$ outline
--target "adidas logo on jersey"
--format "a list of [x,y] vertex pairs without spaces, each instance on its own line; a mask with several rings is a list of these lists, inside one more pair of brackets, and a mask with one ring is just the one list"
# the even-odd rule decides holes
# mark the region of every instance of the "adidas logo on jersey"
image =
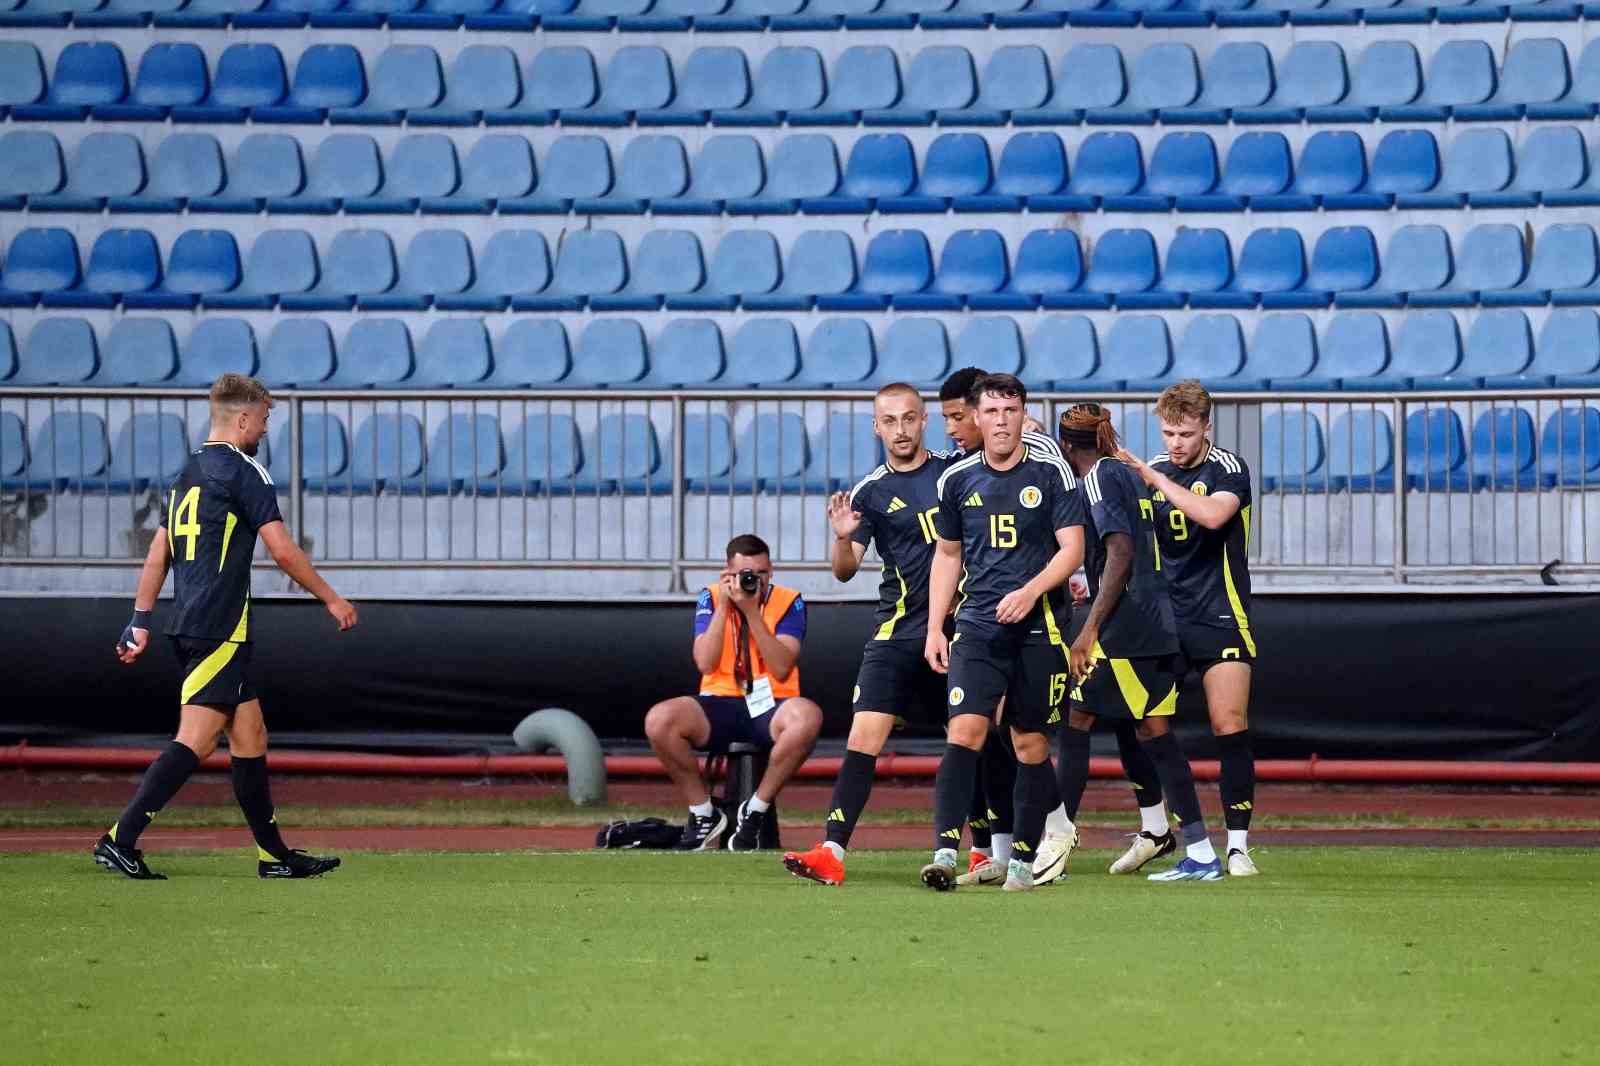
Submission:
[[963,507],[979,507],[983,506],[983,502],[978,492],[972,492],[963,502]]
[[890,502],[886,510],[886,513],[892,514],[908,506],[902,499],[896,496]]

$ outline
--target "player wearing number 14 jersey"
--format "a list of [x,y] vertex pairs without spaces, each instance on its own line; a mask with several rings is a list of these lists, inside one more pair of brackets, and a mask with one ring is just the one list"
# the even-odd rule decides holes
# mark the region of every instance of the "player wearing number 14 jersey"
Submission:
[[260,878],[299,878],[320,875],[340,865],[340,859],[313,857],[285,846],[276,824],[267,778],[265,726],[250,676],[252,637],[250,570],[258,534],[284,572],[324,603],[342,631],[356,625],[356,610],[327,586],[289,535],[282,520],[270,475],[253,457],[266,431],[272,400],[262,383],[239,374],[224,374],[210,393],[211,425],[207,440],[190,458],[169,492],[165,518],[153,539],[140,578],[133,616],[115,646],[121,662],[132,665],[148,647],[155,603],[170,567],[174,576],[174,606],[166,628],[182,666],[180,725],[176,736],[147,771],[131,803],[92,851],[97,864],[136,880],[164,879],[150,870],[136,844],[141,833],[227,733],[235,795],[257,842]]

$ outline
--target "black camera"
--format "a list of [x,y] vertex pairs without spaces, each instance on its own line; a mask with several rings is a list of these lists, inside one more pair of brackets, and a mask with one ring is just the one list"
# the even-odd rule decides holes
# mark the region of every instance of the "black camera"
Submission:
[[737,578],[741,590],[747,594],[755,594],[760,588],[761,577],[755,570],[745,569],[738,572]]

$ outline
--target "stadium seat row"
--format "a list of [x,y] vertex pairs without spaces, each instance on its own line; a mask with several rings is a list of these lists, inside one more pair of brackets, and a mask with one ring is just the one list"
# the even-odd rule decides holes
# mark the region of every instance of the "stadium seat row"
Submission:
[[1100,234],[1086,258],[1075,231],[1036,229],[1020,240],[1013,259],[1000,232],[968,228],[950,234],[936,260],[927,236],[915,228],[879,230],[866,246],[859,271],[854,243],[844,230],[811,230],[797,236],[784,254],[771,231],[738,229],[724,235],[707,261],[696,233],[654,228],[630,250],[615,230],[581,230],[563,234],[553,258],[543,233],[530,229],[499,230],[476,252],[461,230],[429,229],[413,235],[401,260],[385,230],[355,227],[334,233],[323,254],[303,229],[266,230],[257,235],[243,264],[231,232],[213,229],[184,231],[173,241],[164,273],[157,239],[147,230],[116,228],[100,232],[82,270],[75,239],[65,228],[25,228],[12,240],[0,278],[0,306],[171,309],[207,308],[300,311],[367,310],[578,311],[727,310],[798,311],[1118,309],[1528,306],[1600,304],[1600,243],[1587,223],[1560,223],[1543,228],[1527,254],[1528,234],[1518,224],[1494,223],[1471,227],[1456,244],[1440,225],[1414,224],[1395,229],[1381,262],[1373,233],[1363,226],[1334,226],[1317,237],[1309,261],[1299,231],[1281,226],[1251,231],[1235,257],[1227,232],[1212,228],[1179,228],[1162,256],[1149,230],[1119,227]]
[[1600,103],[1600,40],[1585,46],[1574,72],[1561,40],[1535,37],[1511,45],[1501,69],[1489,44],[1476,40],[1445,41],[1424,63],[1409,40],[1375,40],[1348,66],[1343,48],[1334,41],[1298,42],[1276,64],[1265,45],[1249,41],[1223,43],[1201,63],[1191,45],[1166,41],[1143,49],[1128,66],[1116,45],[1085,43],[1070,48],[1054,66],[1038,46],[1001,46],[979,67],[965,47],[936,44],[916,53],[902,79],[895,51],[887,46],[855,46],[839,54],[830,76],[819,51],[805,46],[778,46],[757,57],[733,47],[696,48],[676,71],[667,52],[657,46],[625,46],[613,53],[602,77],[588,48],[561,45],[533,51],[524,71],[510,47],[468,45],[445,68],[433,47],[390,45],[373,59],[370,83],[359,50],[348,44],[312,44],[297,56],[292,82],[277,46],[237,43],[221,52],[213,82],[204,52],[193,43],[157,43],[144,52],[131,88],[121,50],[110,42],[73,42],[60,51],[49,79],[35,45],[21,41],[0,42],[0,111],[19,121],[96,120],[474,125],[731,125],[962,125],[1163,124],[1492,121],[1591,118]]
[[1037,28],[1144,25],[1149,27],[1319,25],[1506,21],[1575,21],[1588,13],[1588,5],[1562,0],[1540,0],[1511,4],[1482,0],[1443,5],[1426,0],[1131,0],[465,0],[1,0],[14,8],[0,15],[0,25],[106,27],[147,25],[206,28],[271,29],[310,26],[332,28],[451,29],[512,30],[660,32],[755,32],[763,30],[898,29]]
[[449,136],[432,133],[404,135],[384,159],[372,136],[340,132],[321,139],[307,165],[299,141],[286,133],[250,133],[230,154],[208,133],[173,133],[160,142],[148,166],[139,140],[126,133],[94,132],[79,141],[69,168],[54,134],[16,129],[0,137],[0,210],[322,214],[442,214],[533,213],[717,215],[1092,211],[1201,212],[1535,207],[1600,205],[1600,168],[1591,169],[1585,138],[1576,126],[1535,127],[1517,150],[1502,128],[1469,128],[1456,133],[1443,160],[1431,131],[1394,129],[1378,140],[1369,167],[1364,139],[1354,131],[1320,131],[1306,141],[1296,161],[1288,139],[1277,131],[1244,132],[1229,144],[1224,165],[1209,133],[1169,132],[1155,145],[1147,173],[1139,141],[1128,132],[1099,131],[1082,139],[1071,167],[1060,137],[1052,132],[1017,132],[1006,141],[994,168],[987,139],[976,133],[944,133],[929,143],[919,173],[916,152],[903,133],[871,133],[856,140],[842,169],[835,141],[826,134],[792,134],[775,145],[770,168],[756,139],[744,133],[709,137],[693,162],[678,136],[650,133],[629,140],[616,170],[606,140],[589,134],[556,137],[539,163],[522,134],[486,134],[460,159]]
[[803,343],[789,319],[763,316],[724,331],[708,318],[674,318],[650,341],[637,321],[619,316],[596,319],[583,328],[574,347],[560,321],[521,319],[491,337],[480,319],[441,319],[415,338],[401,319],[359,317],[336,344],[328,325],[316,318],[283,318],[259,342],[249,322],[231,317],[203,317],[180,346],[165,319],[122,318],[101,342],[86,320],[48,317],[34,324],[19,352],[10,328],[0,322],[0,386],[205,387],[223,372],[253,373],[275,389],[452,388],[581,388],[866,389],[895,380],[934,388],[955,368],[971,365],[1018,374],[1031,388],[1073,391],[1152,390],[1178,379],[1198,378],[1217,390],[1400,390],[1600,386],[1600,318],[1586,308],[1550,312],[1537,336],[1523,311],[1501,308],[1481,313],[1465,331],[1449,311],[1408,313],[1393,330],[1375,311],[1341,312],[1331,317],[1319,338],[1310,318],[1300,313],[1264,316],[1246,343],[1244,326],[1230,313],[1194,316],[1174,342],[1167,321],[1154,315],[1117,315],[1102,334],[1085,315],[1045,315],[1024,334],[1009,316],[979,316],[952,333],[936,318],[896,317],[877,335],[862,318],[823,318]]
[[[351,442],[339,413],[309,412],[302,416],[302,482],[308,491],[335,494],[403,493],[501,495],[670,492],[672,440],[644,414],[604,414],[585,434],[570,414],[532,413],[510,428],[510,449],[497,414],[450,414],[427,441],[424,426],[413,414],[381,412],[364,417]],[[1600,407],[1565,406],[1549,414],[1541,432],[1529,410],[1513,406],[1492,407],[1475,417],[1469,445],[1458,411],[1442,406],[1412,411],[1405,420],[1406,488],[1445,491],[1600,488]],[[825,426],[813,432],[798,412],[757,413],[737,435],[728,416],[718,413],[687,413],[684,418],[684,485],[689,492],[829,492],[855,483],[882,459],[868,413],[831,412]],[[38,427],[30,451],[20,416],[6,411],[0,414],[0,487],[14,491],[137,492],[169,482],[181,470],[189,445],[184,421],[178,414],[136,414],[124,422],[113,447],[101,416],[83,411],[53,413]],[[1391,418],[1381,409],[1357,408],[1335,415],[1327,437],[1314,409],[1269,410],[1262,422],[1261,488],[1266,492],[1391,492],[1394,487],[1394,445]],[[260,449],[281,492],[291,481],[287,425]],[[1140,436],[1151,416],[1138,410],[1123,418],[1123,437]],[[929,445],[940,446],[936,430],[930,426]]]

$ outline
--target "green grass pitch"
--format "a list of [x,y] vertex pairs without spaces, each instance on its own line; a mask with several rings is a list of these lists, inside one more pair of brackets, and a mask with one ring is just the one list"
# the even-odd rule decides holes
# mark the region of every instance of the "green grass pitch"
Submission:
[[793,880],[772,855],[355,853],[337,873],[316,882],[258,882],[252,855],[178,852],[150,856],[170,882],[136,884],[97,869],[86,854],[0,856],[6,932],[0,981],[0,1061],[23,1064],[504,1063],[572,1064],[1022,1062],[1121,1064],[1593,1063],[1592,990],[1600,986],[1600,871],[1587,850],[1324,849],[1261,850],[1262,877],[1249,881],[1163,885],[1105,876],[1106,853],[1075,854],[1071,882],[1019,896],[984,888],[937,896],[914,882],[921,852],[853,854],[846,885],[832,889]]

